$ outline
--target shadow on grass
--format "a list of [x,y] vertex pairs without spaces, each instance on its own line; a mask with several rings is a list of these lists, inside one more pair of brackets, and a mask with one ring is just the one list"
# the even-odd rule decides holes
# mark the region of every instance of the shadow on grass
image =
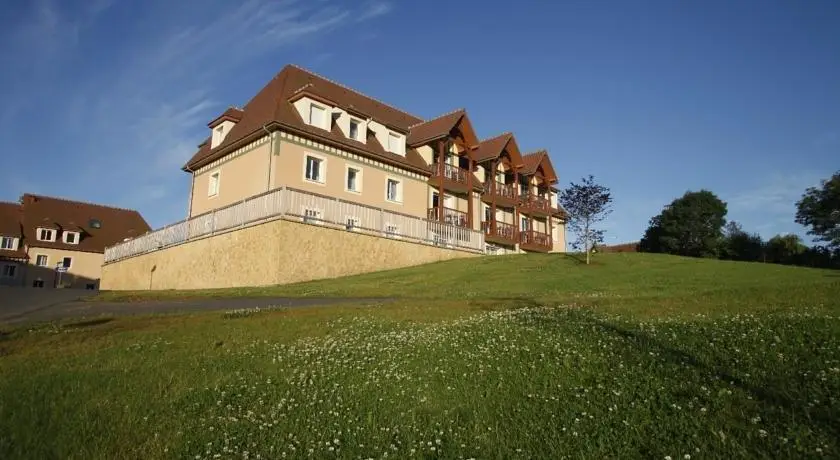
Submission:
[[81,321],[74,322],[65,324],[61,327],[69,329],[77,328],[81,328],[100,325],[108,323],[115,319],[108,317],[103,318],[99,318]]
[[840,432],[840,420],[833,416],[828,409],[822,407],[811,410],[806,409],[807,397],[797,398],[789,396],[796,393],[796,388],[800,387],[799,382],[789,381],[784,385],[772,386],[757,386],[745,381],[733,374],[730,370],[705,363],[693,355],[672,347],[641,332],[620,327],[610,323],[587,316],[585,319],[611,333],[627,339],[641,350],[643,348],[654,349],[669,362],[679,366],[686,364],[701,372],[730,383],[747,392],[761,402],[779,407],[786,413],[798,413],[805,418],[815,421],[823,428],[831,432]]

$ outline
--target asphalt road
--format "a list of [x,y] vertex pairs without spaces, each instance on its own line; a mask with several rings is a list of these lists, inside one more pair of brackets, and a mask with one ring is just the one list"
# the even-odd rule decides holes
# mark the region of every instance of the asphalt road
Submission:
[[93,318],[101,316],[119,316],[241,309],[241,308],[294,307],[305,307],[329,305],[353,302],[382,302],[390,299],[342,298],[305,298],[269,297],[164,301],[153,301],[122,303],[102,302],[87,302],[78,299],[91,294],[91,291],[55,290],[28,290],[30,289],[0,289],[0,324],[14,325],[79,318]]

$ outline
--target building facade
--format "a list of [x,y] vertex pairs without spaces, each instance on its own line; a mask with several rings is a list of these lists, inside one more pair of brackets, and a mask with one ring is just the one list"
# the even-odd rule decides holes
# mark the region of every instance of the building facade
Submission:
[[[479,141],[465,110],[457,110],[427,121],[298,67],[289,64],[242,108],[230,108],[208,124],[211,133],[183,168],[191,177],[188,218],[195,218],[244,201],[252,197],[287,186],[310,194],[483,232],[489,253],[532,252],[563,252],[565,247],[565,213],[557,202],[557,173],[546,150],[522,154],[511,132]],[[303,204],[299,212],[317,221],[325,210]],[[347,227],[351,227],[358,216],[346,215]]]
[[53,288],[98,289],[105,247],[147,233],[151,228],[137,211],[32,194],[24,194],[18,203],[0,203],[0,286],[13,286],[43,288]]

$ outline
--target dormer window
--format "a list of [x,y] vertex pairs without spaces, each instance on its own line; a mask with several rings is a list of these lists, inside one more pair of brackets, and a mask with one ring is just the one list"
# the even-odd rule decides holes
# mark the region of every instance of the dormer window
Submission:
[[324,129],[325,108],[315,104],[310,104],[309,124]]
[[388,136],[388,151],[400,155],[404,155],[404,138],[400,135],[389,131]]
[[79,236],[80,236],[79,232],[69,232],[65,231],[63,234],[63,239],[64,243],[69,244],[78,244],[80,239]]
[[17,250],[17,238],[4,236],[0,238],[0,249],[5,250]]
[[359,120],[351,119],[349,123],[349,136],[350,138],[355,140],[359,140],[359,127],[360,123]]
[[52,229],[42,228],[37,228],[37,239],[40,241],[50,242],[54,242],[56,238],[56,231]]

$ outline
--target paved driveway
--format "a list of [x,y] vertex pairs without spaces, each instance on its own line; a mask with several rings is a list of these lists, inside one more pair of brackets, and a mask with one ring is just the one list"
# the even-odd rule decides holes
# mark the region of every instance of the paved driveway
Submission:
[[[92,291],[56,290],[5,289],[0,292],[0,323],[9,325],[74,318],[90,318],[104,315],[116,316],[238,309],[246,308],[278,306],[291,307],[303,307],[355,302],[382,302],[390,299],[352,298],[309,298],[267,297],[166,301],[156,301],[121,303],[99,302],[86,302],[78,299],[91,294]],[[22,291],[7,296],[7,291]]]

